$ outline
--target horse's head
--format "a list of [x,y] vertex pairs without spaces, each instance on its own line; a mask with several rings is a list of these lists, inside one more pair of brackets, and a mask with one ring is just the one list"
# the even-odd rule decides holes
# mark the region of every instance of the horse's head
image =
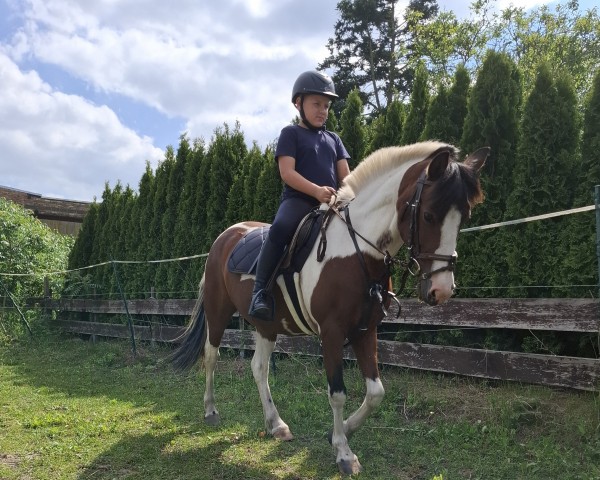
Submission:
[[460,227],[470,216],[471,208],[484,199],[479,180],[479,173],[490,151],[486,146],[469,155],[462,164],[457,162],[457,152],[452,146],[446,146],[437,150],[427,158],[409,168],[401,181],[397,203],[399,233],[408,248],[410,259],[409,269],[420,277],[417,288],[419,298],[430,305],[436,305],[444,302],[450,298],[454,289],[454,268],[457,256],[456,251],[457,238]]

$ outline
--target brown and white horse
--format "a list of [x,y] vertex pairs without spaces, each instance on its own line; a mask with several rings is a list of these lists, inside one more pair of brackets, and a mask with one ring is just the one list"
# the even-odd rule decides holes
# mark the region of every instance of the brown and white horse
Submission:
[[[171,358],[179,370],[189,369],[203,354],[206,376],[204,404],[206,422],[214,426],[219,420],[214,394],[214,374],[220,342],[232,315],[237,311],[256,328],[256,347],[251,366],[262,402],[267,432],[280,440],[291,440],[293,436],[287,424],[282,420],[272,399],[268,381],[269,361],[278,335],[305,335],[313,332],[320,337],[330,405],[333,411],[333,430],[330,438],[340,473],[349,474],[361,471],[361,465],[348,444],[348,439],[362,424],[383,399],[384,391],[378,372],[376,327],[383,316],[383,308],[364,308],[365,302],[369,302],[372,279],[384,279],[386,291],[390,262],[403,245],[407,246],[411,260],[408,268],[419,271],[418,297],[432,306],[449,300],[453,292],[455,252],[460,225],[469,218],[471,208],[483,200],[478,175],[490,151],[484,147],[458,163],[458,152],[452,145],[436,142],[424,142],[408,146],[382,148],[364,159],[346,179],[338,192],[334,206],[322,205],[321,209],[333,208],[338,215],[332,216],[326,231],[327,248],[321,262],[316,259],[317,243],[296,279],[301,309],[306,322],[302,324],[290,308],[279,278],[273,290],[276,305],[273,321],[263,321],[247,316],[254,276],[229,273],[227,266],[228,257],[239,240],[251,229],[265,224],[246,222],[231,226],[217,238],[209,252],[196,306],[190,324],[181,338],[182,342]],[[343,415],[346,393],[343,377],[343,349],[346,342],[351,345],[366,383],[366,395],[361,406],[345,420]]]

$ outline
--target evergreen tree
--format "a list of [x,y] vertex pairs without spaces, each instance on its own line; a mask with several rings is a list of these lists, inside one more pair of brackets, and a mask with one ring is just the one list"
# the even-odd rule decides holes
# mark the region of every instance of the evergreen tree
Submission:
[[99,208],[99,204],[94,200],[84,218],[78,234],[75,240],[73,247],[70,251],[68,259],[68,269],[72,270],[84,267],[90,266],[93,246],[96,235],[95,226]]
[[239,123],[232,132],[226,123],[223,128],[217,128],[212,142],[208,151],[208,155],[211,159],[211,167],[209,179],[209,194],[206,207],[206,233],[204,246],[207,252],[217,236],[227,227],[225,220],[228,196],[242,159],[245,155],[245,145],[243,139],[243,135],[239,129]]
[[[565,226],[560,232],[560,250],[564,253],[559,272],[561,281],[556,280],[557,284],[568,285],[592,285],[592,287],[580,287],[562,288],[557,290],[557,296],[588,297],[596,296],[595,286],[599,285],[596,250],[596,235],[595,212],[591,211],[571,215],[566,219]],[[574,175],[574,198],[571,207],[575,208],[594,204],[594,194],[595,186],[600,184],[600,69],[595,74],[592,87],[586,99],[584,112],[583,133],[581,143],[581,153],[578,157],[578,163],[574,167],[572,171]]]
[[268,223],[272,222],[279,206],[283,185],[280,175],[277,162],[276,164],[273,151],[270,147],[265,150],[263,165],[258,180],[257,189],[254,201],[254,212],[252,216],[254,220]]
[[[507,199],[512,187],[512,173],[518,137],[518,124],[521,96],[520,79],[516,65],[509,57],[489,50],[469,97],[462,138],[460,144],[462,152],[468,154],[484,146],[491,146],[491,152],[482,171],[481,182],[485,195],[485,201],[473,210],[470,226],[478,226],[503,221]],[[507,294],[502,290],[486,289],[482,287],[507,287],[506,268],[506,247],[502,238],[502,231],[498,229],[478,231],[459,235],[458,251],[462,254],[457,266],[457,276],[459,283],[471,289],[458,290],[461,296],[493,296]]]
[[244,216],[246,213],[244,191],[244,185],[249,176],[252,156],[257,154],[261,157],[261,153],[256,143],[254,143],[252,148],[248,155],[244,158],[242,160],[240,168],[236,174],[229,193],[225,217],[227,225],[232,225],[249,218]]
[[[183,190],[177,209],[177,219],[175,229],[174,256],[179,257],[191,256],[200,253],[199,240],[201,236],[201,230],[199,222],[194,216],[197,212],[195,203],[198,196],[198,178],[205,156],[204,147],[204,141],[200,139],[195,139],[189,153],[189,157],[186,163]],[[170,290],[181,290],[179,297],[197,296],[196,288],[197,284],[196,276],[198,272],[196,266],[202,262],[198,258],[174,263],[172,265],[177,267],[170,270]]]
[[[114,254],[116,259],[129,260],[133,260],[133,253],[128,249],[129,233],[133,225],[133,213],[136,196],[134,192],[128,184],[118,199],[117,204],[117,215],[115,219],[115,227]],[[135,265],[131,264],[125,264],[120,266],[120,280],[124,291],[131,292],[133,285],[133,280],[135,273]]]
[[[134,208],[135,214],[129,242],[134,259],[140,261],[151,260],[149,252],[150,246],[156,242],[156,238],[152,236],[151,229],[154,207],[154,199],[156,187],[155,176],[148,161],[146,167],[139,184],[139,193]],[[137,292],[148,292],[153,284],[153,267],[149,264],[144,263],[137,266],[135,272],[133,283],[131,289]]]
[[228,225],[244,221],[252,220],[254,212],[253,206],[256,193],[258,180],[264,159],[264,158],[258,146],[255,141],[253,147],[247,155],[242,163],[242,171],[237,175],[229,195],[229,199],[226,216]]
[[[167,211],[167,197],[169,186],[169,181],[172,169],[175,163],[175,157],[173,148],[169,145],[165,152],[165,157],[156,170],[156,187],[153,200],[152,217],[150,224],[150,240],[148,244],[148,260],[155,260],[164,259],[168,257],[168,253],[163,251],[163,246],[161,241],[162,233],[163,217]],[[156,288],[157,292],[164,292],[167,290],[166,279],[162,270],[158,276],[157,264],[149,264],[148,267],[150,276],[147,278],[152,279],[152,285]]]
[[[104,233],[108,222],[112,193],[108,183],[105,183],[105,188],[102,195],[102,201],[99,206],[95,220],[94,231],[97,235],[95,236],[90,259],[90,264],[99,264],[110,260],[110,256],[105,241],[108,234]],[[93,281],[103,293],[109,292],[110,287],[103,283],[105,277],[111,273],[111,267],[109,265],[92,269],[91,273]]]
[[449,104],[449,91],[443,84],[439,84],[437,96],[433,97],[427,111],[425,119],[425,126],[421,136],[421,140],[438,140],[450,143],[447,139],[449,136],[449,131],[451,127]]
[[330,131],[338,133],[339,131],[339,122],[336,114],[332,107],[330,108],[326,124],[326,129]]
[[402,137],[402,144],[406,145],[414,143],[420,139],[425,126],[425,122],[429,100],[428,77],[428,73],[425,65],[421,62],[416,69],[412,92],[411,92],[409,108],[403,130]]
[[358,89],[354,89],[348,96],[345,107],[341,115],[340,122],[340,137],[350,156],[349,166],[352,170],[362,160],[365,149],[365,127],[363,117],[363,106]]
[[467,113],[467,109],[470,86],[470,77],[468,71],[463,65],[459,65],[456,70],[451,87],[450,88],[448,101],[449,107],[449,116],[450,122],[446,134],[446,141],[454,145],[459,145],[462,137],[464,123]]
[[[187,165],[191,161],[192,151],[186,133],[180,135],[180,141],[173,166],[170,172],[166,200],[166,210],[162,218],[161,249],[165,258],[178,258],[182,255],[178,250],[180,244],[175,237],[180,203],[184,203],[186,196],[190,194],[186,189],[186,176]],[[178,292],[182,286],[186,268],[188,263],[179,261],[158,264],[157,275],[173,297],[178,297]]]
[[[343,98],[347,97],[352,90],[358,88],[362,89],[362,101],[375,116],[382,114],[397,92],[404,94],[409,93],[413,75],[412,67],[416,56],[415,48],[416,36],[421,34],[418,27],[429,22],[436,17],[439,9],[436,0],[409,0],[403,16],[399,9],[399,0],[341,0],[336,4],[340,15],[334,27],[335,32],[334,37],[329,39],[327,46],[330,55],[319,65],[319,69],[334,69],[337,93]],[[345,108],[344,102],[336,102],[335,108]]]
[[[521,134],[514,173],[513,189],[507,201],[506,218],[515,219],[562,210],[570,206],[569,178],[575,163],[578,134],[575,91],[565,79],[555,80],[548,65],[544,63],[539,68],[535,84],[525,104],[521,127]],[[507,246],[508,275],[512,285],[524,285],[522,289],[512,291],[530,297],[552,297],[552,288],[533,288],[552,285],[560,256],[555,254],[561,219],[549,219],[514,226],[507,230],[509,239]]]
[[402,104],[396,97],[388,106],[385,112],[385,115],[381,115],[373,119],[369,128],[371,133],[370,137],[369,146],[365,155],[369,154],[378,149],[389,146],[401,145],[402,134],[404,121],[404,109]]
[[[209,252],[204,246],[206,234],[206,210],[209,193],[209,178],[211,167],[211,158],[207,153],[207,149],[203,140],[195,142],[194,147],[194,162],[199,163],[196,169],[195,188],[195,196],[192,202],[191,209],[191,216],[189,219],[190,255],[199,255]],[[204,270],[205,257],[200,259],[194,260],[186,275],[185,285],[189,288],[194,291],[194,298],[197,294],[197,287]]]

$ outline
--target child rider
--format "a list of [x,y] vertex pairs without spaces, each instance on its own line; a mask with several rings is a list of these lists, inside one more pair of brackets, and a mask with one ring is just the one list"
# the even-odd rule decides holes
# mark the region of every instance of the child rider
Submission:
[[300,222],[309,212],[322,203],[328,203],[343,180],[349,173],[349,155],[338,135],[325,129],[331,101],[337,98],[333,81],[328,75],[317,71],[306,71],[299,76],[293,86],[292,102],[301,115],[299,125],[289,125],[283,128],[279,137],[275,155],[281,177],[285,185],[278,210],[258,258],[255,283],[248,315],[264,320],[272,320],[274,303],[268,288],[269,281],[283,254],[286,246],[291,240]]

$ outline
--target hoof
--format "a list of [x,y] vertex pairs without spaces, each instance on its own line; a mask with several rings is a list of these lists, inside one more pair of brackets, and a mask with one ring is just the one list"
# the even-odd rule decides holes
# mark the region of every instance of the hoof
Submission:
[[278,440],[283,441],[289,441],[293,440],[294,436],[293,435],[287,426],[278,429],[273,432],[272,433],[273,437]]
[[337,463],[339,471],[342,475],[351,475],[360,473],[362,471],[362,467],[358,460],[356,455],[352,461],[342,460]]
[[215,413],[209,415],[205,415],[204,419],[206,424],[210,426],[215,426],[219,425],[220,421],[220,417],[219,414],[215,412]]

